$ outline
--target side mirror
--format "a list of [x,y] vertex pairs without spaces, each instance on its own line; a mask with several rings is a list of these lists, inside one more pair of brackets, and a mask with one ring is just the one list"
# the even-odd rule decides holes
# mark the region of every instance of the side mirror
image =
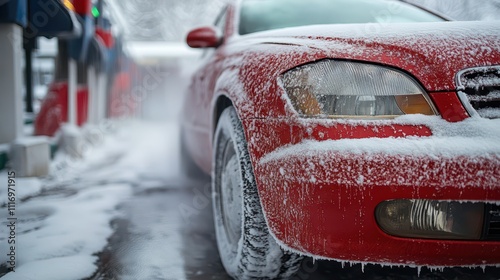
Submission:
[[219,33],[214,27],[209,26],[205,27],[200,27],[192,30],[188,33],[186,41],[188,45],[192,48],[213,48],[218,47],[221,43],[221,36],[217,33]]

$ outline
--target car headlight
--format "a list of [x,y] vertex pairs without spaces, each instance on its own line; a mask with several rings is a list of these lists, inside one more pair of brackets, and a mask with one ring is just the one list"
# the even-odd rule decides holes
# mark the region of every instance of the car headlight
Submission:
[[376,220],[380,228],[388,234],[401,237],[416,238],[442,239],[459,240],[476,240],[481,239],[485,207],[483,203],[462,202],[454,201],[420,200],[404,200],[398,200],[384,201],[378,205],[375,211]]
[[294,107],[299,114],[306,117],[319,116],[355,118],[392,118],[406,114],[436,115],[436,111],[423,88],[412,78],[403,72],[383,66],[356,62],[329,60],[323,60],[317,62],[298,67],[284,73],[281,78],[284,88]]

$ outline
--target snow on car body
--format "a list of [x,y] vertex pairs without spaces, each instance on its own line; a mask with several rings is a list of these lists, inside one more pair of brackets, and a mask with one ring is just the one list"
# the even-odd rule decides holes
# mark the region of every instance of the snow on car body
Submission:
[[[426,266],[447,266],[496,265],[500,263],[500,149],[497,141],[500,135],[499,109],[500,79],[500,31],[496,22],[447,22],[427,12],[412,21],[433,21],[428,23],[391,23],[391,11],[400,17],[406,15],[405,9],[416,9],[390,1],[375,1],[371,14],[389,15],[386,21],[370,24],[312,25],[247,31],[242,25],[251,25],[253,8],[265,1],[244,1],[228,8],[217,23],[220,30],[209,27],[196,29],[188,35],[188,44],[194,47],[215,47],[193,78],[185,103],[183,132],[186,149],[205,172],[213,171],[214,207],[221,258],[228,272],[235,277],[283,277],[272,268],[250,270],[236,260],[245,254],[245,242],[252,230],[252,217],[247,215],[245,191],[255,182],[266,225],[274,241],[289,252],[321,258],[348,261]],[[239,218],[230,213],[234,208],[233,201],[243,199]],[[243,254],[239,242],[229,251],[231,234],[243,240]],[[242,191],[240,196],[227,199],[226,188]],[[233,172],[232,154],[239,160],[239,175]],[[339,1],[340,5],[369,5],[364,0],[351,2]],[[233,142],[234,149],[228,149],[228,142],[245,141],[243,146]],[[315,1],[307,5],[326,5],[327,1]],[[233,137],[239,130],[244,133],[244,137]],[[247,152],[249,157],[248,165],[242,160]],[[282,254],[293,259],[297,254]],[[227,114],[227,107],[237,114]]]

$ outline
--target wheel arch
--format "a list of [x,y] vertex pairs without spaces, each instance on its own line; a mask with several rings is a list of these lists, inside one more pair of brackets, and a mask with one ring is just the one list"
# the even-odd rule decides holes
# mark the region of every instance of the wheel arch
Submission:
[[215,136],[215,131],[217,127],[217,125],[222,113],[226,108],[230,107],[234,107],[234,105],[231,99],[225,94],[222,94],[217,97],[213,107],[212,118],[212,126],[211,130],[212,134],[212,141]]
[[[214,215],[216,235],[221,260],[228,274],[238,279],[290,279],[299,268],[302,259],[300,255],[283,250],[271,232],[266,218],[254,173],[252,158],[249,153],[244,129],[236,108],[227,96],[219,96],[214,104],[219,106],[214,106],[214,120],[222,121],[217,127],[214,140],[214,165],[212,175],[212,190],[218,195],[213,195]],[[234,209],[234,207],[226,208],[224,197],[222,190],[230,188],[237,185],[237,191],[241,192],[242,205],[241,216],[242,229],[238,244],[231,242],[225,224],[225,214],[230,212],[222,209]],[[236,159],[235,163],[240,167],[235,169],[239,178],[237,184],[224,185],[222,177],[227,165],[224,160],[227,141],[232,141]],[[217,109],[221,111],[217,117]],[[228,176],[232,179],[237,176]],[[229,211],[234,214],[239,212]]]

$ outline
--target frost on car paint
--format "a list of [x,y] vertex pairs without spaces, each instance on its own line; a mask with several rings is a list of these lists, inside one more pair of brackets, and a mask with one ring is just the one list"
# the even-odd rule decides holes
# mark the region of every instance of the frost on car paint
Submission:
[[[346,250],[339,248],[345,255],[333,255],[329,258],[339,260],[353,260],[356,256],[356,251],[365,251],[363,228],[371,224],[368,209],[376,205],[381,196],[394,197],[418,197],[441,198],[464,201],[483,201],[485,195],[498,189],[500,178],[500,150],[496,142],[500,135],[499,120],[472,118],[459,123],[449,123],[437,117],[413,116],[403,116],[392,122],[403,124],[427,124],[434,134],[428,137],[346,139],[321,141],[313,140],[305,140],[297,144],[285,146],[263,156],[256,166],[256,172],[259,176],[263,197],[278,196],[282,199],[269,203],[265,213],[273,233],[281,240],[287,235],[286,243],[294,250],[304,252],[310,249],[302,247],[303,239],[301,234],[312,231],[306,221],[321,219],[315,225],[321,227],[314,230],[325,234],[306,234],[307,238],[313,239],[317,248],[330,248],[333,241],[323,238],[335,224],[342,225],[354,222],[356,230],[348,231],[352,234],[359,232],[359,236],[349,234],[340,239],[343,243],[347,238],[349,246]],[[305,209],[318,207],[324,211],[316,211],[315,215],[295,209],[293,205],[300,205]],[[378,262],[379,258],[386,259],[381,254],[365,258],[369,262]],[[441,245],[435,251],[438,256],[446,251],[446,245]],[[320,254],[316,252],[309,255],[325,259],[326,251]],[[336,120],[324,120],[331,126],[335,126]],[[366,125],[374,122],[366,121],[356,121]],[[345,198],[349,201],[348,206],[343,206]],[[293,220],[291,228],[284,225]],[[498,199],[492,199],[491,203],[498,203]],[[387,121],[378,121],[379,125]],[[478,260],[476,265],[482,265]]]
[[[246,172],[253,171],[267,225],[271,234],[285,250],[316,258],[355,262],[437,267],[446,266],[479,266],[500,264],[500,246],[497,240],[448,240],[437,238],[403,238],[383,231],[374,217],[377,206],[386,201],[407,200],[482,202],[489,207],[500,203],[500,150],[496,143],[499,136],[499,120],[472,116],[466,106],[469,101],[459,97],[458,72],[477,67],[492,69],[500,65],[500,32],[495,22],[437,22],[433,23],[316,25],[276,29],[243,35],[237,34],[238,6],[230,6],[222,43],[195,75],[188,97],[204,101],[199,108],[185,102],[185,133],[192,142],[191,154],[199,163],[208,161],[218,116],[224,106],[233,107],[241,121],[252,165]],[[341,61],[395,70],[403,76],[416,82],[427,102],[433,106],[435,116],[410,115],[375,118],[368,116],[333,116],[322,113],[300,114],[289,94],[290,88],[282,80],[284,73],[325,62],[332,63]],[[198,123],[200,129],[191,131],[189,124]],[[486,95],[494,99],[497,93],[493,90]],[[210,170],[210,164],[201,164],[205,170]],[[294,86],[304,90],[299,80]],[[197,117],[191,116],[195,107]],[[493,114],[488,110],[483,117]],[[201,152],[199,146],[208,147]],[[497,79],[489,79],[494,85]],[[370,96],[364,92],[358,96]]]

